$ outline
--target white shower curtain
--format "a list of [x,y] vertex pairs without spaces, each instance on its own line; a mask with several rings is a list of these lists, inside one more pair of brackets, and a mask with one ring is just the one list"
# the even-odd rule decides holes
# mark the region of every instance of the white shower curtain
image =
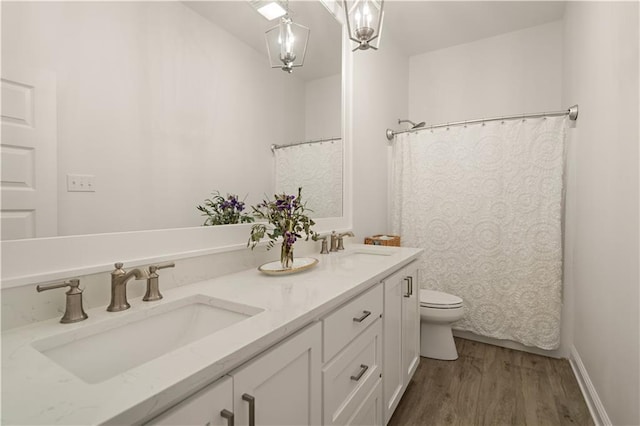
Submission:
[[565,117],[509,120],[435,129],[397,135],[393,148],[392,182],[392,232],[402,235],[403,245],[425,248],[420,267],[421,287],[443,291],[460,296],[464,301],[466,316],[453,327],[489,337],[511,340],[545,349],[557,349],[560,341],[562,254],[562,214]]
[[274,154],[275,162],[275,181],[276,193],[297,194],[298,187],[303,187],[302,199],[307,202],[307,207],[313,211],[311,217],[338,217],[342,215],[342,201],[343,145],[341,140],[306,144],[276,149]]

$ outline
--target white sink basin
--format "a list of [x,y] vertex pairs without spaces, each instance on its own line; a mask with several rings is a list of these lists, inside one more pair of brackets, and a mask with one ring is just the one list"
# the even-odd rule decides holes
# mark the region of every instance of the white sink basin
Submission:
[[259,313],[262,309],[229,302],[201,295],[196,295],[142,311],[127,313],[122,313],[123,317],[113,319],[84,327],[78,330],[44,339],[33,343],[34,348],[87,383],[99,383],[230,326]]
[[395,254],[396,250],[387,248],[378,248],[372,247],[370,248],[359,248],[349,252],[345,255],[350,256],[356,256],[363,257],[374,256],[372,257],[381,256],[389,256]]

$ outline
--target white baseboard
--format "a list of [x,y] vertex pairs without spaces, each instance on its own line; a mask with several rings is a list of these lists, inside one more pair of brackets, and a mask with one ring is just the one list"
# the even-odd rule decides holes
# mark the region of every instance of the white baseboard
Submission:
[[575,347],[573,345],[571,348],[569,361],[591,415],[596,426],[610,426],[612,424],[600,399],[584,365]]

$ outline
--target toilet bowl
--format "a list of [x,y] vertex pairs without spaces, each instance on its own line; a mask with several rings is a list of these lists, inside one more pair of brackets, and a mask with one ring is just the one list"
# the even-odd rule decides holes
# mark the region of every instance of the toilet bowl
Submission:
[[420,352],[421,356],[435,359],[446,360],[456,360],[458,355],[453,338],[451,324],[464,316],[463,300],[459,297],[442,292],[432,290],[420,289],[420,298],[421,333],[420,346]]

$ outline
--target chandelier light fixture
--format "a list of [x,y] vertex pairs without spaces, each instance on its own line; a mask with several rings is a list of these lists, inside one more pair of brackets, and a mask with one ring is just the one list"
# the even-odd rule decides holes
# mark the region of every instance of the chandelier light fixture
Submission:
[[[350,40],[359,44],[351,51],[359,50],[378,49],[383,21],[383,6],[384,0],[354,0],[349,8],[347,0],[343,0],[343,6],[345,11],[347,28]],[[375,41],[375,45],[371,43]]]
[[289,14],[288,4],[287,2],[286,14],[280,18],[280,24],[266,31],[265,35],[270,62],[272,68],[279,68],[289,73],[293,73],[293,68],[303,66],[310,32],[309,28],[293,22]]

